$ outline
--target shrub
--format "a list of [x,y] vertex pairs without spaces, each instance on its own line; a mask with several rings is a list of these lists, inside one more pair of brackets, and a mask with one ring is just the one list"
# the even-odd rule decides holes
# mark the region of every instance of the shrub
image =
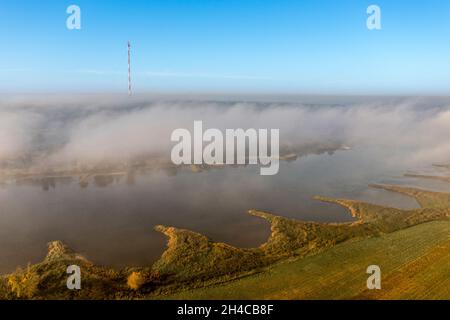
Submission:
[[34,272],[29,265],[26,270],[18,268],[16,272],[12,274],[7,277],[7,283],[10,289],[15,295],[18,299],[32,299],[38,292],[39,279],[39,275],[35,272]]
[[132,289],[137,291],[138,290],[146,283],[146,277],[140,272],[132,272],[130,276],[128,277],[127,281],[127,285]]

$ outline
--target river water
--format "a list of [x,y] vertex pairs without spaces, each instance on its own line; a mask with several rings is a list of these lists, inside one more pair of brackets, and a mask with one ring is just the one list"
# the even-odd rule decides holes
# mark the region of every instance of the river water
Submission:
[[281,162],[279,174],[272,176],[260,176],[258,166],[232,167],[192,173],[187,167],[175,173],[162,170],[155,170],[136,176],[131,180],[124,177],[90,179],[90,183],[81,187],[76,179],[49,180],[31,183],[22,182],[0,186],[0,273],[11,272],[17,267],[41,261],[46,253],[46,242],[59,239],[95,263],[115,267],[150,265],[165,251],[166,237],[152,229],[159,224],[193,230],[204,234],[216,241],[223,241],[237,246],[248,247],[258,246],[266,241],[270,233],[269,224],[265,221],[247,214],[247,210],[254,208],[297,219],[327,222],[339,222],[352,220],[346,209],[336,205],[312,200],[313,195],[358,199],[379,204],[408,209],[418,207],[414,199],[387,191],[368,188],[369,183],[403,184],[450,192],[450,185],[443,182],[402,177],[406,169],[401,164],[386,166],[380,157],[373,157],[374,150],[354,149],[345,151],[338,151],[333,154],[309,155],[290,162]]

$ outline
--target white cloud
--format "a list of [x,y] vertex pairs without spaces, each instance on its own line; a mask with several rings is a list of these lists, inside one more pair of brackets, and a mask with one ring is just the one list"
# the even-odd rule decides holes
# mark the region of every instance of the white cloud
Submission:
[[196,78],[219,79],[230,79],[251,80],[269,80],[273,78],[269,77],[260,76],[244,75],[223,74],[203,73],[190,73],[182,72],[160,71],[149,71],[147,72],[138,73],[138,75],[143,75],[153,77],[164,77],[187,78]]

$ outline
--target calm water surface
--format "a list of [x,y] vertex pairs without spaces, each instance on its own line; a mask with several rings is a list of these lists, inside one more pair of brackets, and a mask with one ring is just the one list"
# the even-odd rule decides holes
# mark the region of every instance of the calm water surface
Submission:
[[46,243],[53,240],[61,240],[96,263],[118,268],[129,265],[148,265],[157,260],[166,247],[166,237],[153,230],[153,226],[160,224],[198,231],[217,241],[223,241],[237,246],[248,247],[258,246],[266,241],[270,233],[269,225],[265,221],[247,214],[248,209],[255,208],[298,219],[328,222],[352,220],[345,208],[332,204],[323,203],[310,199],[315,195],[358,199],[370,202],[402,208],[417,208],[416,201],[408,197],[382,190],[367,188],[369,183],[386,183],[410,185],[440,191],[450,191],[450,183],[413,178],[402,177],[407,168],[398,165],[387,168],[369,152],[356,150],[338,152],[333,155],[317,155],[304,157],[292,162],[282,162],[279,174],[271,177],[260,176],[258,167],[225,168],[197,173],[181,170],[175,175],[159,170],[136,176],[132,183],[124,177],[93,180],[87,187],[81,188],[77,181],[68,179],[44,184],[13,184],[0,187],[0,272],[9,272],[20,266],[40,261],[46,255]]

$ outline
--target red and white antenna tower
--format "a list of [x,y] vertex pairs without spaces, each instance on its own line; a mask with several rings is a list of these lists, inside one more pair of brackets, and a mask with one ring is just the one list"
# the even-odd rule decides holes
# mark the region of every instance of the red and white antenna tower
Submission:
[[130,96],[132,95],[131,78],[131,44],[129,40],[128,43],[128,95]]

